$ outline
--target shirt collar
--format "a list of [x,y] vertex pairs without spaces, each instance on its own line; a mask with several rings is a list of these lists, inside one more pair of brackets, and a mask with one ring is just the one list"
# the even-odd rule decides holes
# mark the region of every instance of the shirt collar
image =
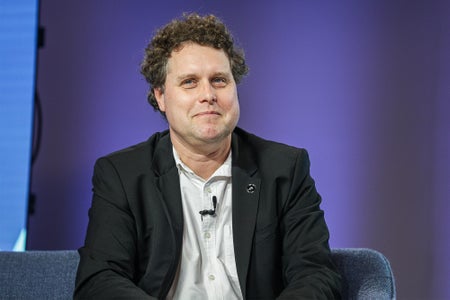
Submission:
[[[226,177],[231,177],[232,165],[232,153],[231,149],[230,151],[227,158],[224,162],[214,173],[210,178],[217,177],[217,176]],[[193,175],[197,176],[187,165],[182,162],[175,148],[175,147],[172,146],[173,154],[174,159],[177,167],[180,172],[184,172]]]

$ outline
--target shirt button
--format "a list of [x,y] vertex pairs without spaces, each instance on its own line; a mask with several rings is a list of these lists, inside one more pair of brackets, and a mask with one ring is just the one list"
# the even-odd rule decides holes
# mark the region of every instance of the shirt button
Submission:
[[211,193],[211,188],[208,186],[206,189],[207,192],[210,193]]
[[206,232],[204,235],[205,238],[208,239],[212,236],[211,235],[209,232]]
[[207,277],[211,280],[215,280],[215,276],[211,274]]

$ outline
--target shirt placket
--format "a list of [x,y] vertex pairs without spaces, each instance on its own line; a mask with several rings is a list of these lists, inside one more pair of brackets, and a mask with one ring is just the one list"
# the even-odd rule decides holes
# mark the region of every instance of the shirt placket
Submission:
[[[205,250],[207,257],[207,266],[205,270],[204,278],[206,278],[206,283],[208,287],[208,297],[211,299],[221,299],[220,294],[220,288],[218,284],[218,278],[215,269],[214,264],[216,253],[216,217],[214,216],[208,215],[203,218],[202,225],[202,238]],[[212,187],[210,181],[205,183],[203,190],[203,207],[206,209],[213,209],[212,199],[213,193]]]

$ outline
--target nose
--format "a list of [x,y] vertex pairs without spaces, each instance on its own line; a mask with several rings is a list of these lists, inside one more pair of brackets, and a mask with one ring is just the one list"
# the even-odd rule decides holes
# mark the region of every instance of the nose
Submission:
[[201,94],[200,96],[201,102],[207,102],[210,104],[211,104],[217,101],[216,91],[214,87],[212,86],[210,82],[209,82],[202,84]]

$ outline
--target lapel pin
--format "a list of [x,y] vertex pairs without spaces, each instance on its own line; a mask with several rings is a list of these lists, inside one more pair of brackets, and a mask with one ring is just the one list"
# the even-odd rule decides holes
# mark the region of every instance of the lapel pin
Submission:
[[246,189],[248,194],[249,192],[250,194],[255,192],[256,188],[255,184],[248,184]]

